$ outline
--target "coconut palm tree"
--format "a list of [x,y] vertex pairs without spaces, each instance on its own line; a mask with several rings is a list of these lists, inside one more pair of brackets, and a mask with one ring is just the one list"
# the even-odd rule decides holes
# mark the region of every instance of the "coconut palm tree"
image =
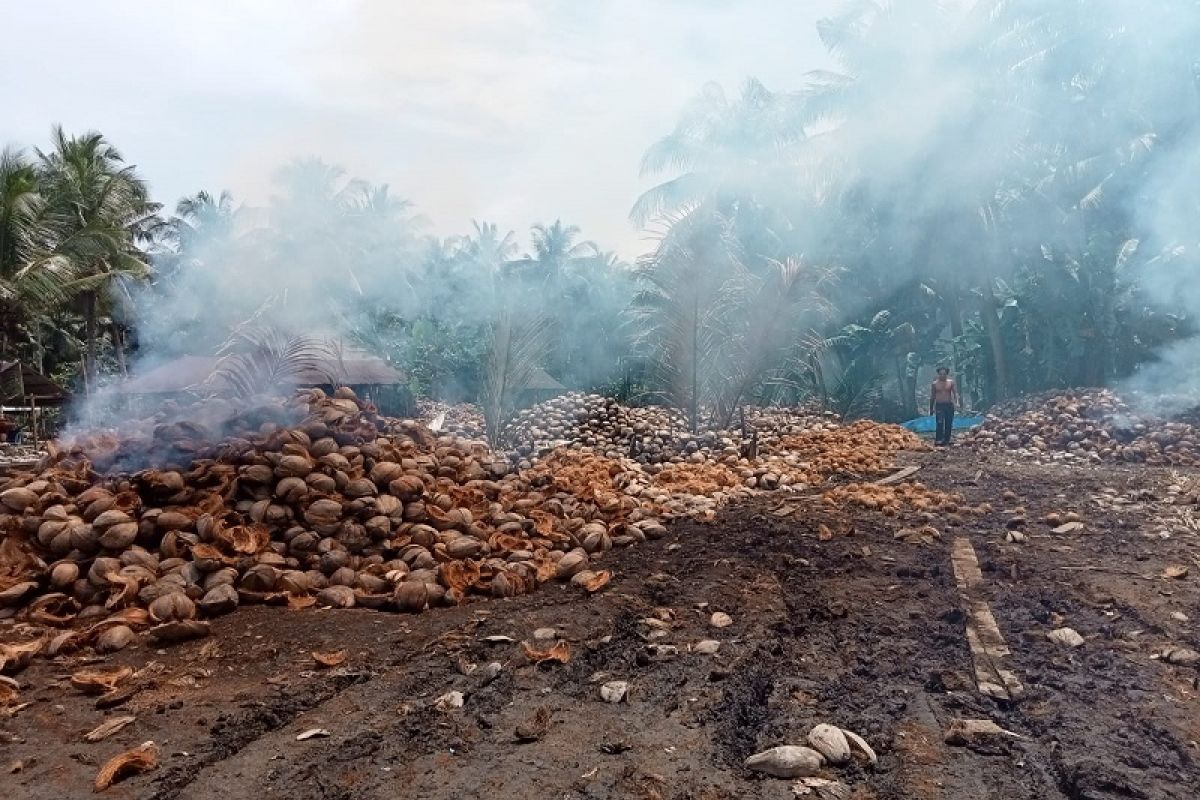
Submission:
[[27,310],[20,301],[12,281],[25,262],[34,226],[41,212],[42,198],[39,192],[37,170],[21,151],[6,147],[0,154],[0,338],[0,351],[7,355],[20,324],[27,315]]
[[123,369],[123,328],[118,315],[131,304],[130,285],[147,280],[152,272],[141,245],[149,241],[157,227],[159,205],[149,200],[146,185],[116,149],[97,131],[69,137],[59,125],[52,132],[52,149],[37,152],[39,181],[45,202],[34,231],[29,260],[16,277],[22,295],[42,307],[69,302],[78,306],[85,322],[85,385],[89,392],[95,382],[101,322],[107,318],[114,352]]
[[590,241],[575,241],[581,232],[579,227],[574,225],[564,225],[557,219],[550,225],[536,224],[531,227],[531,242],[533,251],[521,265],[528,268],[522,271],[528,276],[544,282],[550,282],[561,278],[571,271],[571,267],[582,264],[585,260],[593,258],[599,251],[595,243]]
[[29,161],[21,151],[11,148],[4,148],[0,153],[0,278],[11,280],[23,264],[32,229],[40,213],[42,201],[39,191],[37,171],[33,163]]
[[648,177],[674,172],[674,176],[642,193],[629,215],[641,226],[661,215],[680,213],[702,204],[710,204],[710,211],[731,220],[773,200],[787,190],[796,160],[793,146],[807,138],[797,96],[772,93],[754,78],[745,83],[739,95],[731,100],[720,86],[711,82],[686,106],[673,132],[653,144],[642,157],[641,174]]
[[501,234],[497,224],[484,221],[472,220],[473,233],[461,238],[459,251],[461,255],[478,267],[492,274],[499,272],[503,265],[517,253],[519,246],[516,241],[515,233],[511,230]]

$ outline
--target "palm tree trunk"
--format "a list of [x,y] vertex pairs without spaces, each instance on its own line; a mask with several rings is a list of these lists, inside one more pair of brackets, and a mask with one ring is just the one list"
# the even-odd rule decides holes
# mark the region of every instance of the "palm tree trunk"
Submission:
[[998,303],[993,292],[992,282],[989,277],[983,285],[980,312],[989,341],[995,378],[995,396],[992,400],[1002,400],[1007,397],[1009,386],[1009,374],[999,315]]
[[829,407],[829,400],[828,389],[819,357],[814,353],[809,355],[810,366],[821,401],[821,409],[826,411]]
[[124,337],[120,325],[113,321],[110,326],[110,334],[112,341],[115,355],[121,376],[128,377],[126,357],[124,346]]
[[904,359],[898,356],[893,356],[894,369],[896,373],[897,383],[900,405],[903,413],[908,420],[917,416],[917,411],[915,389],[915,381],[908,378]]
[[691,347],[692,357],[691,392],[689,414],[690,431],[694,434],[698,432],[699,395],[699,372],[700,368],[698,352],[699,344],[699,299],[695,298],[691,323],[692,337]]
[[93,290],[84,294],[86,329],[85,384],[85,391],[90,394],[93,390],[96,374],[98,327],[97,295]]

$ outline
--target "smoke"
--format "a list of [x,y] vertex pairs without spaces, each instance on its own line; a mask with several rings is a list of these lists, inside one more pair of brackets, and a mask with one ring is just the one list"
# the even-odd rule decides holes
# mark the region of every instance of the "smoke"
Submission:
[[[831,201],[796,206],[792,236],[810,257],[855,266],[855,284],[838,299],[849,320],[920,281],[933,280],[933,292],[955,291],[1022,281],[1069,297],[1061,324],[1078,326],[1069,338],[1087,342],[1072,365],[1078,373],[1109,381],[1128,373],[1128,361],[1098,345],[1145,298],[1180,331],[1200,313],[1200,83],[1200,7],[1189,0],[1131,4],[1120,0],[987,0],[952,2],[849,2],[818,26],[842,74],[813,74],[795,101],[809,121],[810,138],[795,148],[801,190],[825,184],[839,187]],[[1139,341],[1138,346],[1157,349],[1157,362],[1143,366],[1126,382],[1129,390],[1200,394],[1200,338],[1166,343]],[[1017,343],[1008,356],[1021,358]]]

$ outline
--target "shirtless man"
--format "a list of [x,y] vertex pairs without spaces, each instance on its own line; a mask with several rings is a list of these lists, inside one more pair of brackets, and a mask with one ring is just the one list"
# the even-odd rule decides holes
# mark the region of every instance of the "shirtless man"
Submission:
[[959,397],[955,381],[949,377],[949,370],[946,366],[937,367],[937,377],[931,385],[930,402],[930,413],[936,415],[936,427],[935,444],[941,446],[948,446],[950,443],[955,410]]

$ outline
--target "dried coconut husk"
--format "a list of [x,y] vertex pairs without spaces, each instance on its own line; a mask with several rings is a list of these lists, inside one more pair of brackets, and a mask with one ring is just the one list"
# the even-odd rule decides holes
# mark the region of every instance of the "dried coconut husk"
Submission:
[[320,666],[326,668],[331,668],[340,666],[346,662],[348,652],[345,648],[340,650],[327,652],[312,651],[311,655],[314,661]]
[[215,534],[218,545],[237,554],[254,555],[261,553],[267,549],[271,542],[270,530],[260,522],[246,525],[237,525],[219,528]]
[[550,648],[543,650],[538,649],[526,642],[521,643],[522,650],[528,659],[537,665],[547,662],[556,662],[566,664],[571,660],[569,645],[564,641],[559,641]]
[[43,649],[44,643],[41,639],[37,639],[21,643],[0,643],[0,673],[12,673],[24,669],[39,652]]
[[44,595],[29,604],[25,612],[29,620],[34,623],[51,627],[62,627],[73,622],[80,609],[78,602],[73,598],[63,593],[57,592]]
[[13,679],[0,675],[0,708],[6,708],[10,706],[16,705],[19,698],[19,684]]
[[110,786],[126,777],[152,770],[158,766],[158,760],[157,749],[152,742],[147,742],[139,747],[119,754],[111,758],[103,765],[95,778],[93,788],[94,792],[101,792],[107,790]]
[[114,690],[120,683],[133,676],[134,670],[127,665],[107,668],[87,668],[76,671],[71,676],[70,681],[72,686],[87,694],[98,695]]
[[593,571],[588,570],[576,574],[572,579],[571,584],[583,589],[589,593],[595,593],[607,585],[612,579],[612,572],[607,570]]

